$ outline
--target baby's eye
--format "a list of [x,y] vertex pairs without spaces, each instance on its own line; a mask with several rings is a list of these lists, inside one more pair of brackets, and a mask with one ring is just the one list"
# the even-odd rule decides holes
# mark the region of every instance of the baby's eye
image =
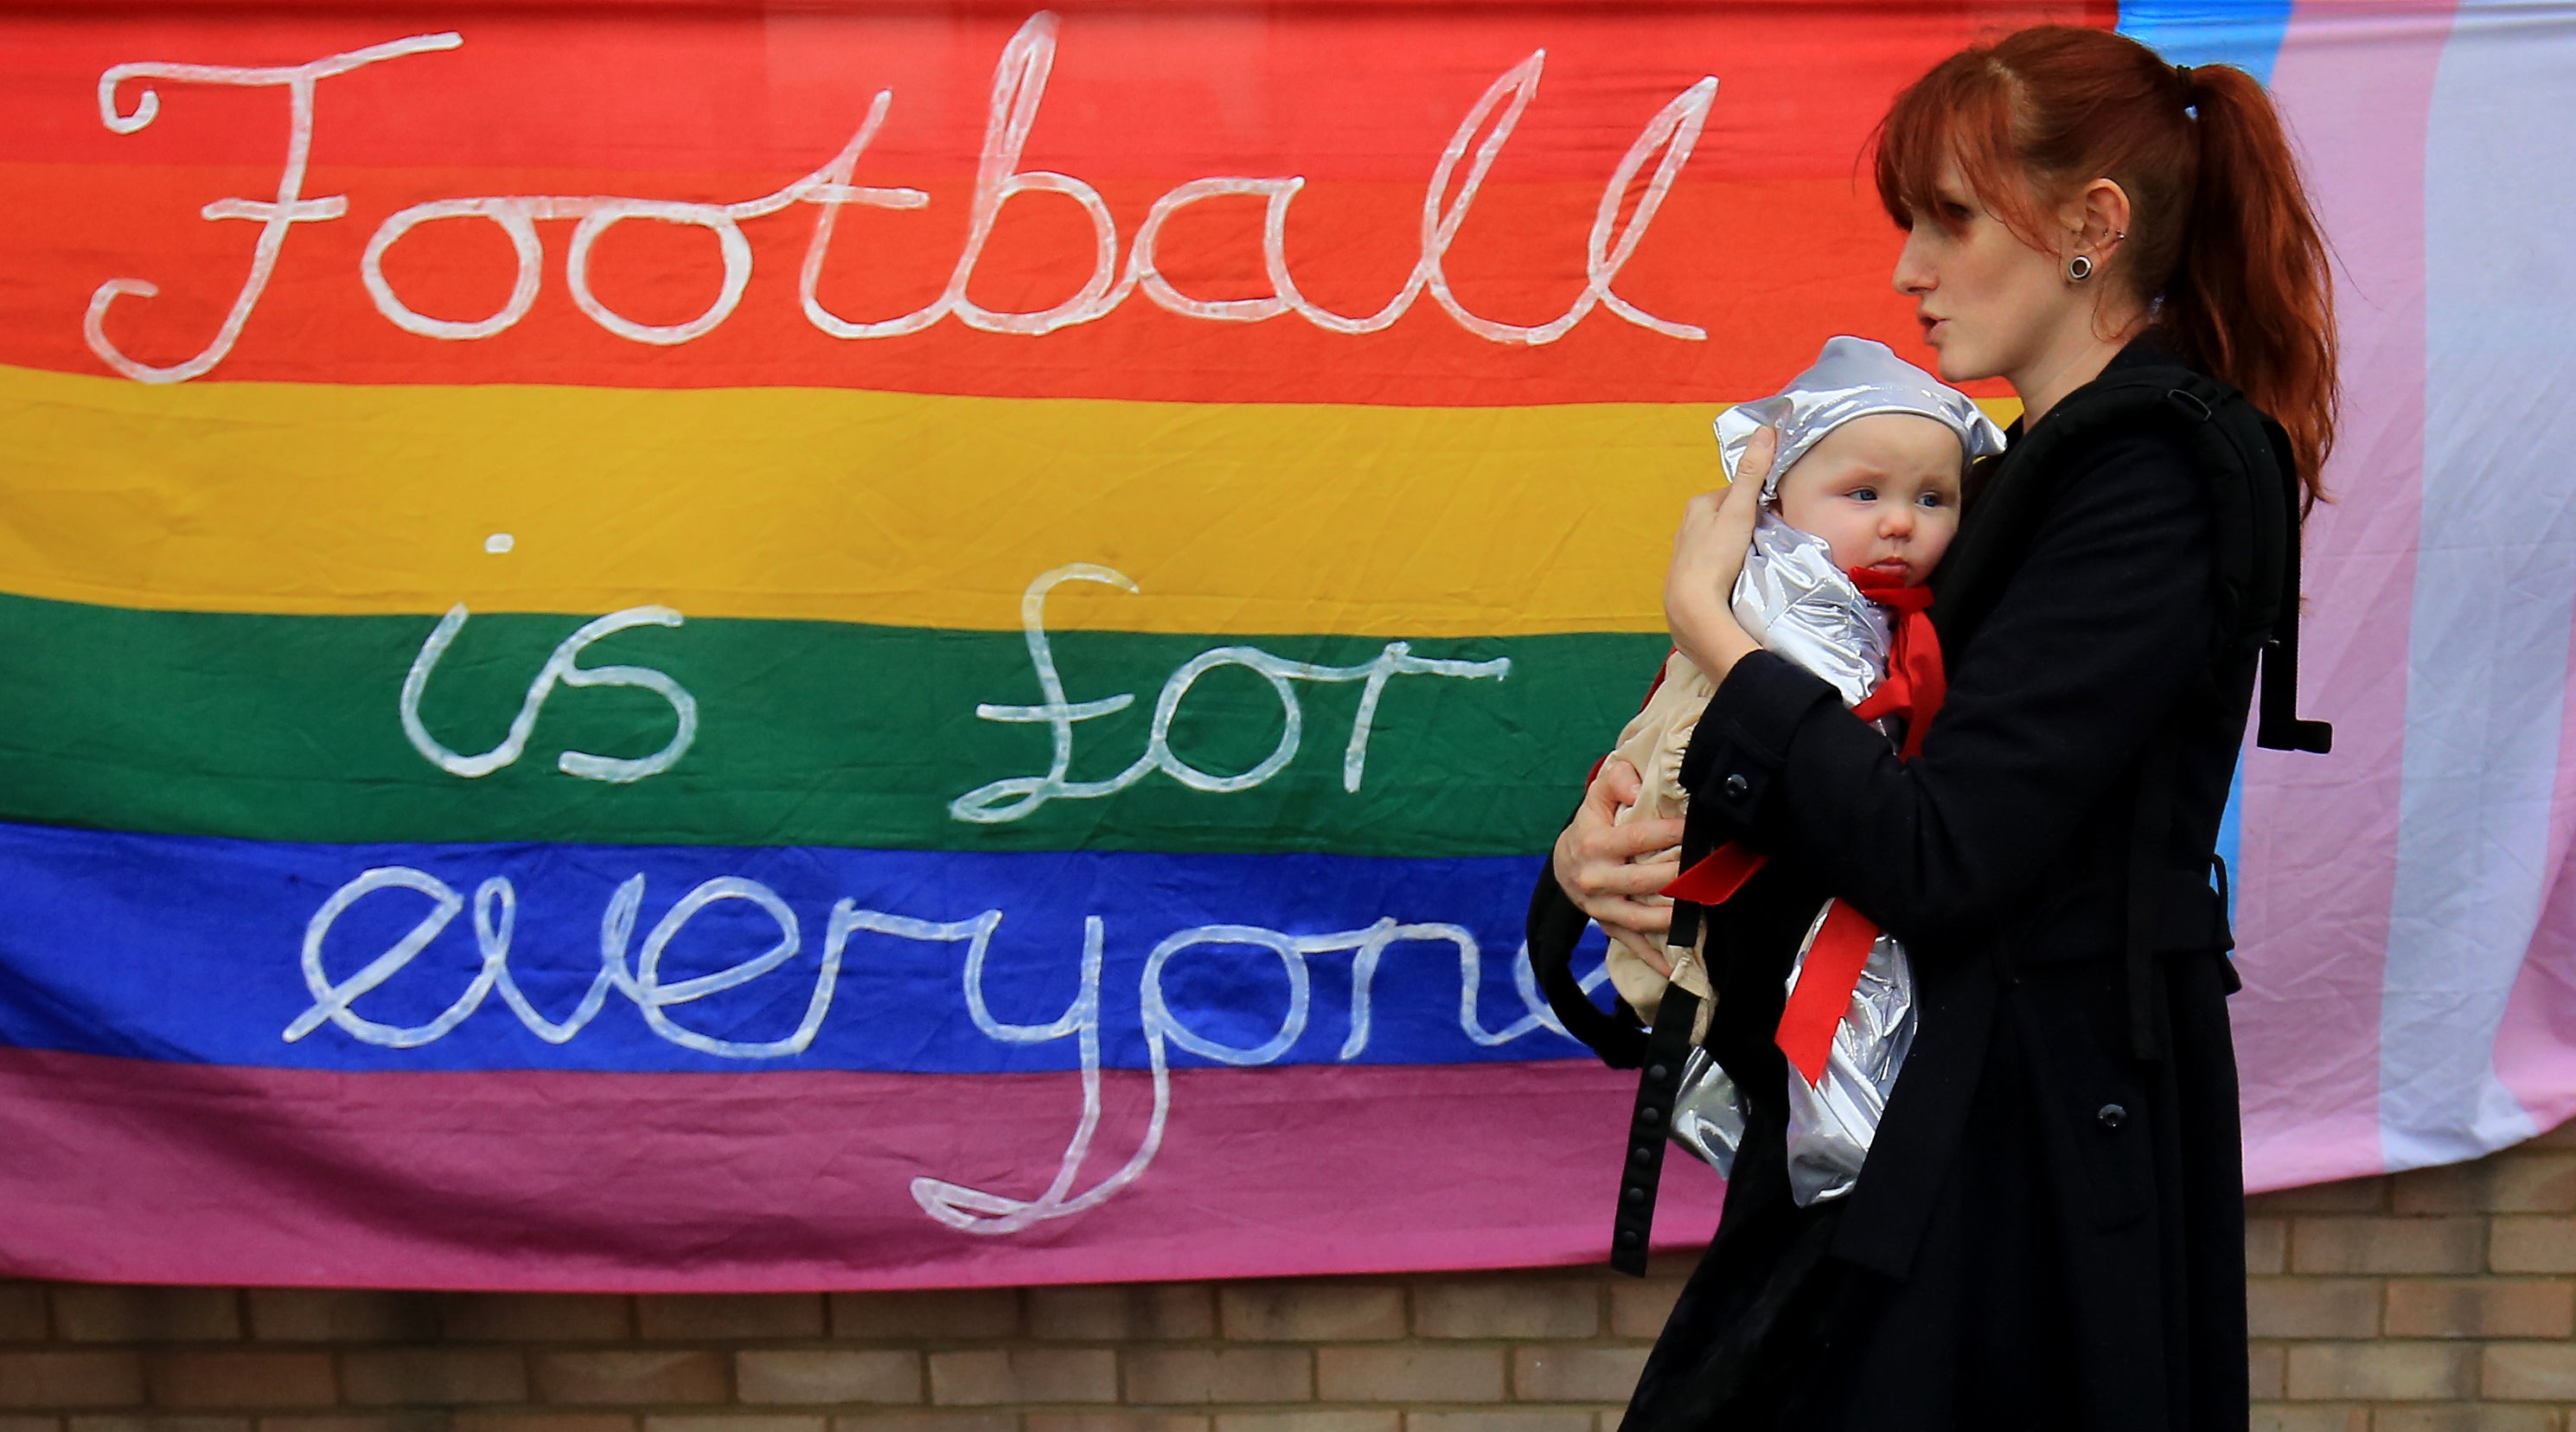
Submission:
[[1853,489],[1847,494],[1852,500],[1866,502],[1875,502],[1878,498],[1878,491],[1873,487],[1864,486]]
[[1945,505],[1945,499],[1943,495],[1937,492],[1927,492],[1919,496],[1918,501],[1920,505],[1930,508],[1937,508]]

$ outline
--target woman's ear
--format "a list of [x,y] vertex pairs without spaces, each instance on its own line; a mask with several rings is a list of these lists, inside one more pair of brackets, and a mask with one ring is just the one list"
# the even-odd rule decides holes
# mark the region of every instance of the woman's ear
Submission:
[[2097,178],[2061,210],[2061,217],[2072,231],[2070,256],[2078,254],[2088,255],[2097,266],[2106,263],[2126,236],[2130,225],[2131,205],[2123,187],[2108,178]]

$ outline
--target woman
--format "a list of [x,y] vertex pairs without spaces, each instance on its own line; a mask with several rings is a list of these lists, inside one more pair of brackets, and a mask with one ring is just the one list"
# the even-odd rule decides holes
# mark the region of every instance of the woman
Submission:
[[[1710,920],[1710,950],[1726,952],[1710,1046],[1756,1104],[1717,1238],[1676,1306],[1629,1409],[1628,1428],[2242,1429],[2248,1421],[2241,1179],[2223,906],[2207,887],[2212,851],[2255,680],[2252,646],[2228,644],[2210,460],[2171,423],[2090,424],[2079,442],[2039,442],[2127,375],[2184,365],[2232,384],[2278,421],[2309,501],[2334,428],[2334,343],[2323,247],[2276,115],[2255,80],[2232,68],[2180,68],[2109,32],[2043,27],[1953,56],[1898,97],[1879,134],[1878,188],[1906,240],[1895,272],[1949,381],[2003,376],[2026,410],[1935,586],[1951,685],[1916,759],[1902,762],[1822,684],[1748,640],[1726,605],[1755,515],[1750,485],[1693,500],[1676,536],[1665,601],[1675,645],[1720,683],[1684,767],[1692,820],[1611,825],[1635,774],[1606,768],[1557,845],[1552,870],[1576,905],[1633,948],[1656,949],[1673,912],[1651,899],[1696,847],[1739,838],[1773,860]],[[1790,950],[1824,898],[1840,897],[1905,941],[1917,964],[1921,1029],[1852,1196],[1802,1209],[1790,1199],[1780,1158],[1784,1065],[1772,1042]]]

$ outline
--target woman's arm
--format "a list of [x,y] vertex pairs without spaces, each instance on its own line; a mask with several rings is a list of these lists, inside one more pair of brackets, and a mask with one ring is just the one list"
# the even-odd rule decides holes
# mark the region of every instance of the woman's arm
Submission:
[[2018,571],[1951,676],[1949,693],[1916,759],[1900,763],[1880,734],[1851,715],[1822,680],[1765,651],[1740,659],[1718,687],[1681,770],[1696,821],[1807,866],[1857,908],[1912,943],[1976,928],[2025,895],[2210,659],[2217,615],[2212,585],[2212,524],[2203,482],[2178,449],[2148,438],[2119,438],[2065,457],[2068,479]]

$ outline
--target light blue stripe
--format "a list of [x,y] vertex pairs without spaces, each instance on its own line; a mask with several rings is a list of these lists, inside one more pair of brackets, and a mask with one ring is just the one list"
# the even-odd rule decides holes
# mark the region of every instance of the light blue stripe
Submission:
[[2293,10],[2290,0],[2130,0],[2120,6],[2119,32],[2156,49],[2166,59],[2177,64],[2229,64],[2243,69],[2268,86]]

